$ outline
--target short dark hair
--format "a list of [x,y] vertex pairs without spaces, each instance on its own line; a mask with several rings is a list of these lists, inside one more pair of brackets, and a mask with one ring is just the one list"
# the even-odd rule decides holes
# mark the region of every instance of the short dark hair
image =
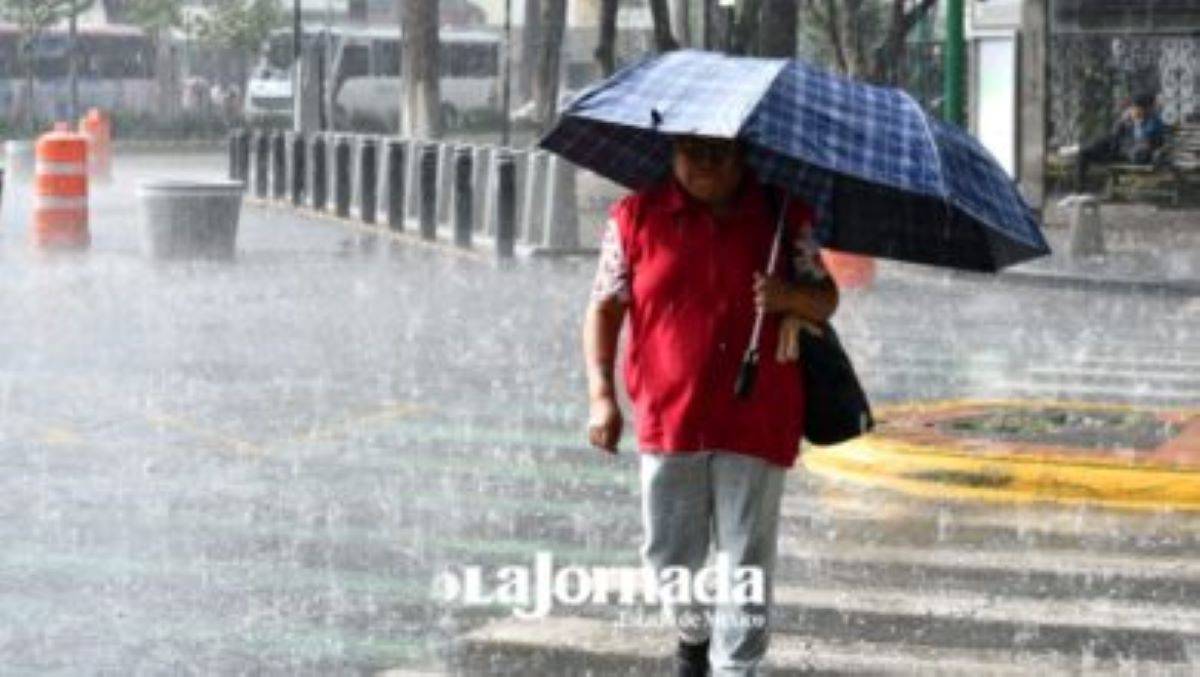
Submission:
[[1133,101],[1134,105],[1142,108],[1149,109],[1154,107],[1157,97],[1156,93],[1150,92],[1143,92],[1134,97]]

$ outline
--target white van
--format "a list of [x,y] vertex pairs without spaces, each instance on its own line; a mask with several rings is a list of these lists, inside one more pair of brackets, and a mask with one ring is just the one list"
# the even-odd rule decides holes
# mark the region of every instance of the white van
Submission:
[[[344,31],[334,56],[332,75],[333,118],[336,128],[393,132],[399,128],[401,92],[401,51],[399,30]],[[440,34],[441,46],[441,90],[443,122],[451,127],[457,125],[466,113],[484,110],[498,111],[500,102],[500,83],[503,42],[498,35],[484,31],[450,30],[443,29]]]

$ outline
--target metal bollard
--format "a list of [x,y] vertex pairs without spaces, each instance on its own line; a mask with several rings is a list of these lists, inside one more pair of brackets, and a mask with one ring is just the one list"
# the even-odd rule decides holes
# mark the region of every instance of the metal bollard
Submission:
[[236,137],[237,155],[236,159],[238,176],[237,180],[243,182],[243,190],[249,189],[250,159],[250,134],[249,130],[242,128],[237,131]]
[[376,219],[378,200],[378,143],[374,137],[363,137],[360,143],[359,150],[359,205],[360,217],[363,222],[369,224],[374,224]]
[[332,133],[328,133],[326,140],[326,170],[325,174],[327,179],[326,198],[327,210],[331,211],[335,209],[337,190],[337,152],[336,152],[339,135]]
[[420,211],[420,168],[422,160],[421,142],[413,140],[410,144],[406,160],[404,184],[406,188],[405,203],[405,211],[407,218],[419,219]]
[[420,181],[419,196],[420,212],[419,216],[421,237],[426,240],[436,240],[437,221],[438,173],[439,148],[437,143],[425,143],[421,148],[419,181]]
[[310,187],[310,206],[315,210],[325,210],[327,200],[327,179],[326,175],[327,163],[326,157],[327,153],[327,135],[319,133],[314,136],[310,145],[310,157],[306,167],[310,176],[308,183]]
[[496,186],[498,194],[497,205],[496,253],[500,258],[510,258],[514,256],[516,227],[516,198],[515,163],[511,151],[502,149],[497,152],[496,167],[497,177]]
[[390,229],[399,232],[404,230],[405,212],[405,200],[406,158],[407,142],[394,140],[387,143],[386,168],[387,221]]
[[517,198],[516,202],[515,221],[517,232],[515,236],[519,243],[525,235],[522,229],[524,223],[524,213],[525,204],[522,197],[525,193],[525,189],[530,166],[529,157],[531,151],[523,149],[511,149],[515,168],[514,179],[514,188]]
[[453,197],[454,205],[454,241],[457,246],[465,248],[470,248],[472,240],[473,203],[474,199],[473,182],[473,161],[474,151],[471,147],[463,146],[456,150],[454,158],[454,193]]
[[352,192],[351,172],[352,170],[351,163],[352,149],[349,137],[343,135],[338,137],[335,143],[334,199],[336,216],[345,218],[350,216]]
[[267,198],[268,186],[270,139],[268,133],[261,130],[255,133],[254,150],[255,154],[254,165],[254,193],[256,197]]
[[439,187],[444,189],[439,192],[437,204],[436,219],[438,224],[450,223],[450,212],[452,192],[450,188],[453,184],[454,168],[454,157],[456,146],[450,143],[441,143],[439,147],[439,154],[437,174],[437,182]]
[[549,154],[543,151],[535,151],[528,155],[526,178],[523,194],[523,203],[521,231],[524,235],[525,241],[536,246],[542,244],[545,221],[545,198],[549,190],[548,173]]
[[580,244],[576,189],[576,178],[574,165],[555,155],[549,162],[547,172],[547,190],[545,196],[544,222],[546,231],[543,244],[551,249],[564,250],[577,249]]
[[489,194],[490,184],[493,180],[492,161],[493,146],[482,145],[476,147],[474,152],[472,181],[473,187],[473,201],[472,226],[474,233],[482,232],[486,222],[488,206],[492,204],[492,199]]
[[239,154],[239,135],[241,130],[236,129],[229,132],[227,144],[228,152],[228,176],[230,180],[241,180],[238,174],[239,168],[238,158]]
[[289,132],[288,152],[288,179],[292,206],[303,206],[305,195],[305,189],[307,150],[305,136],[301,133]]
[[271,156],[271,197],[276,200],[283,200],[287,194],[287,161],[286,157],[288,144],[285,132],[277,131],[272,135]]

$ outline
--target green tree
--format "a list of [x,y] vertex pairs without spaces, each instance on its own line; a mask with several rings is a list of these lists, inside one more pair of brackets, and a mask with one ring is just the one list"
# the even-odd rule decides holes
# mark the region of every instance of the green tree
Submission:
[[247,2],[240,0],[222,0],[213,7],[209,17],[201,22],[198,27],[198,37],[212,47],[252,54],[258,50],[269,35],[271,31],[284,25],[286,21],[286,17],[277,0],[251,0]]
[[244,82],[248,74],[252,61],[272,31],[286,25],[288,17],[277,0],[219,0],[211,5],[208,15],[194,22],[195,34],[199,42],[221,54],[224,73],[233,72],[233,80]]
[[903,82],[908,34],[936,7],[938,0],[802,0],[802,23],[806,28],[807,42],[815,48],[817,58],[831,65],[841,73],[878,83],[895,85]]

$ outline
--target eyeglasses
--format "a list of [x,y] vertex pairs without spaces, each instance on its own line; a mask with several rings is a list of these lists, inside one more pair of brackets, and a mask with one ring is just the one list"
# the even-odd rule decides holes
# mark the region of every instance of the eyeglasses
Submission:
[[723,163],[732,157],[736,153],[737,147],[735,141],[720,139],[705,139],[693,137],[682,137],[674,139],[674,148],[689,159],[695,161],[708,161],[715,164]]

